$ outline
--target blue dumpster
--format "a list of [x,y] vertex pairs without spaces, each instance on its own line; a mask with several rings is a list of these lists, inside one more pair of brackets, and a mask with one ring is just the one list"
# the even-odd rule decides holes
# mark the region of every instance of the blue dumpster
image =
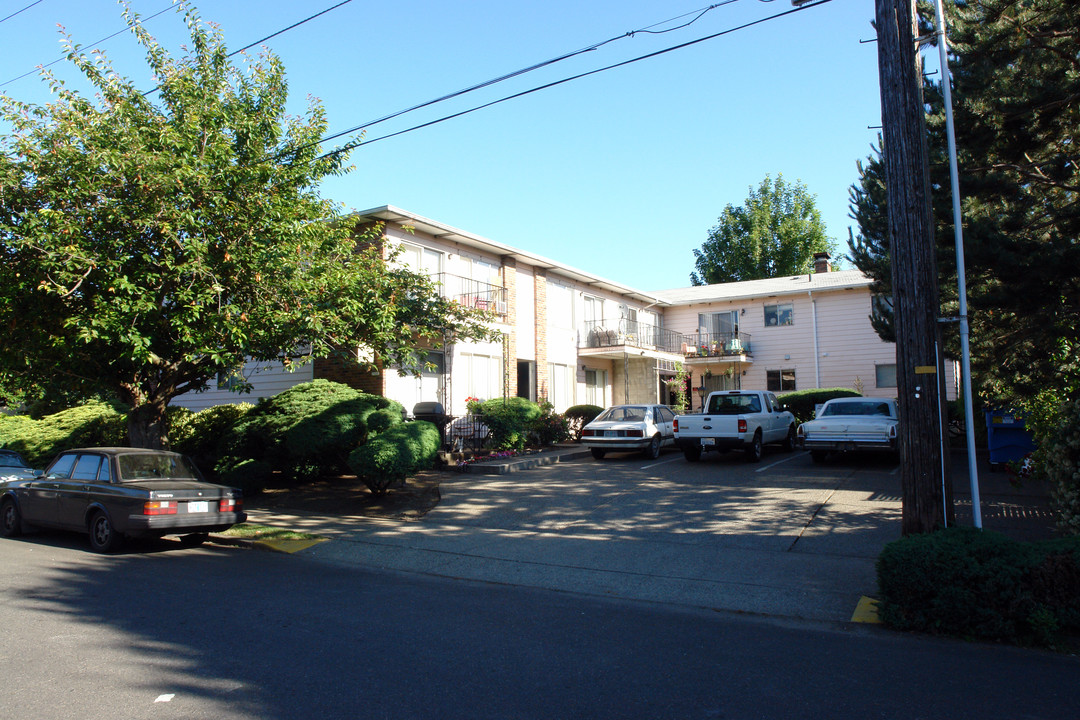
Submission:
[[1024,420],[1013,411],[992,410],[985,412],[988,435],[989,460],[991,464],[1000,464],[1020,460],[1034,450],[1035,446],[1030,432],[1026,430]]

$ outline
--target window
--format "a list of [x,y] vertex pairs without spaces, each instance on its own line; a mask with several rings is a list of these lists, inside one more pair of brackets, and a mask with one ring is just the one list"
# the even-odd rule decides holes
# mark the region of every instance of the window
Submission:
[[784,369],[780,370],[767,370],[767,390],[771,392],[786,392],[796,390],[796,378],[794,369]]
[[765,326],[793,325],[793,305],[790,303],[779,303],[777,304],[769,304],[764,306],[764,314]]
[[603,299],[591,296],[584,296],[584,321],[588,327],[592,328],[603,324]]
[[76,464],[72,476],[72,480],[84,480],[93,481],[97,479],[98,472],[101,462],[101,457],[94,455],[80,455]]
[[573,375],[574,368],[566,364],[549,363],[548,367],[549,373],[549,390],[547,400],[552,403],[556,412],[563,412],[573,404]]
[[725,343],[738,338],[739,328],[739,311],[724,311],[715,313],[699,313],[698,318],[699,333],[703,336],[700,342],[709,342],[713,341]]
[[605,370],[586,369],[585,374],[585,403],[602,407],[607,406],[606,397],[606,378],[607,374]]
[[[498,356],[464,353],[460,357],[461,373],[465,380],[464,396],[488,400],[493,398],[502,397],[502,358]],[[459,393],[455,387],[455,397]]]
[[398,257],[398,263],[416,272],[427,275],[433,275],[442,271],[442,263],[443,253],[409,243],[400,243],[401,253]]
[[897,375],[896,364],[875,365],[876,385],[877,388],[893,388],[897,387]]

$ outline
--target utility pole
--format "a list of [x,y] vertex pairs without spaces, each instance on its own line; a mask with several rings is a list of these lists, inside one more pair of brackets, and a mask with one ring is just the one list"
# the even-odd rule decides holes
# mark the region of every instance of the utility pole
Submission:
[[902,498],[902,534],[927,532],[954,522],[951,486],[944,467],[943,428],[939,374],[941,354],[937,324],[939,308],[934,232],[932,217],[922,83],[922,64],[917,45],[917,20],[913,0],[875,0],[885,170],[897,359],[898,408],[901,434],[899,440]]

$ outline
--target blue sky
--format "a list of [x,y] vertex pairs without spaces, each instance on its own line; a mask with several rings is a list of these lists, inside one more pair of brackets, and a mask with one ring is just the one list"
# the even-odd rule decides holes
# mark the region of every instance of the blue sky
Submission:
[[[354,171],[324,183],[322,194],[355,210],[390,204],[643,290],[688,286],[696,248],[700,248],[726,204],[740,205],[766,174],[802,181],[815,196],[831,236],[846,251],[849,188],[857,179],[856,163],[869,154],[880,124],[876,47],[872,40],[873,2],[834,0],[679,50],[570,82],[429,127],[359,147],[349,158]],[[286,65],[293,113],[302,113],[311,95],[323,103],[334,133],[507,73],[644,28],[663,30],[689,21],[710,3],[691,0],[546,0],[542,2],[375,2],[355,0],[265,43]],[[48,92],[35,76],[6,82],[60,55],[58,22],[88,49],[100,47],[119,70],[149,88],[153,86],[130,33],[93,45],[124,25],[113,0],[44,0],[0,25],[0,90],[20,100],[47,102]],[[636,33],[579,56],[367,129],[368,141],[552,82],[711,35],[792,9],[788,0],[736,0],[710,10],[687,27],[662,34]],[[204,20],[220,23],[230,49],[238,49],[341,1],[206,0],[196,4]],[[147,28],[175,53],[186,37],[181,17],[171,11],[147,21]],[[168,0],[133,0],[133,6],[144,18],[170,6]],[[74,87],[81,87],[71,68],[64,62],[51,68]],[[7,0],[0,5],[0,19],[34,1]]]

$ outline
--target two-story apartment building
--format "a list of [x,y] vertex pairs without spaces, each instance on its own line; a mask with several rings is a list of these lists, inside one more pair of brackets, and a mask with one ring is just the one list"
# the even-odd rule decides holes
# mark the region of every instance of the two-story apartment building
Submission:
[[[441,292],[461,303],[493,310],[503,340],[497,342],[448,342],[426,349],[430,368],[419,377],[401,374],[392,366],[364,372],[359,366],[321,359],[293,373],[274,363],[250,364],[243,372],[255,387],[251,395],[239,396],[223,386],[179,397],[173,403],[197,410],[221,403],[265,398],[297,383],[316,378],[332,379],[397,400],[408,410],[419,402],[438,401],[452,416],[465,414],[465,398],[521,397],[550,400],[558,412],[583,402],[601,406],[630,402],[670,402],[665,380],[673,377],[680,361],[688,368],[695,408],[703,394],[714,389],[748,387],[785,391],[816,387],[853,387],[868,395],[895,396],[895,346],[880,340],[870,325],[871,304],[870,281],[858,271],[831,272],[825,257],[814,273],[784,278],[645,292],[524,250],[494,241],[391,206],[384,206],[356,214],[358,222],[382,222],[385,242],[401,249],[398,261],[433,277]],[[955,386],[955,375],[950,371],[949,388]]]

